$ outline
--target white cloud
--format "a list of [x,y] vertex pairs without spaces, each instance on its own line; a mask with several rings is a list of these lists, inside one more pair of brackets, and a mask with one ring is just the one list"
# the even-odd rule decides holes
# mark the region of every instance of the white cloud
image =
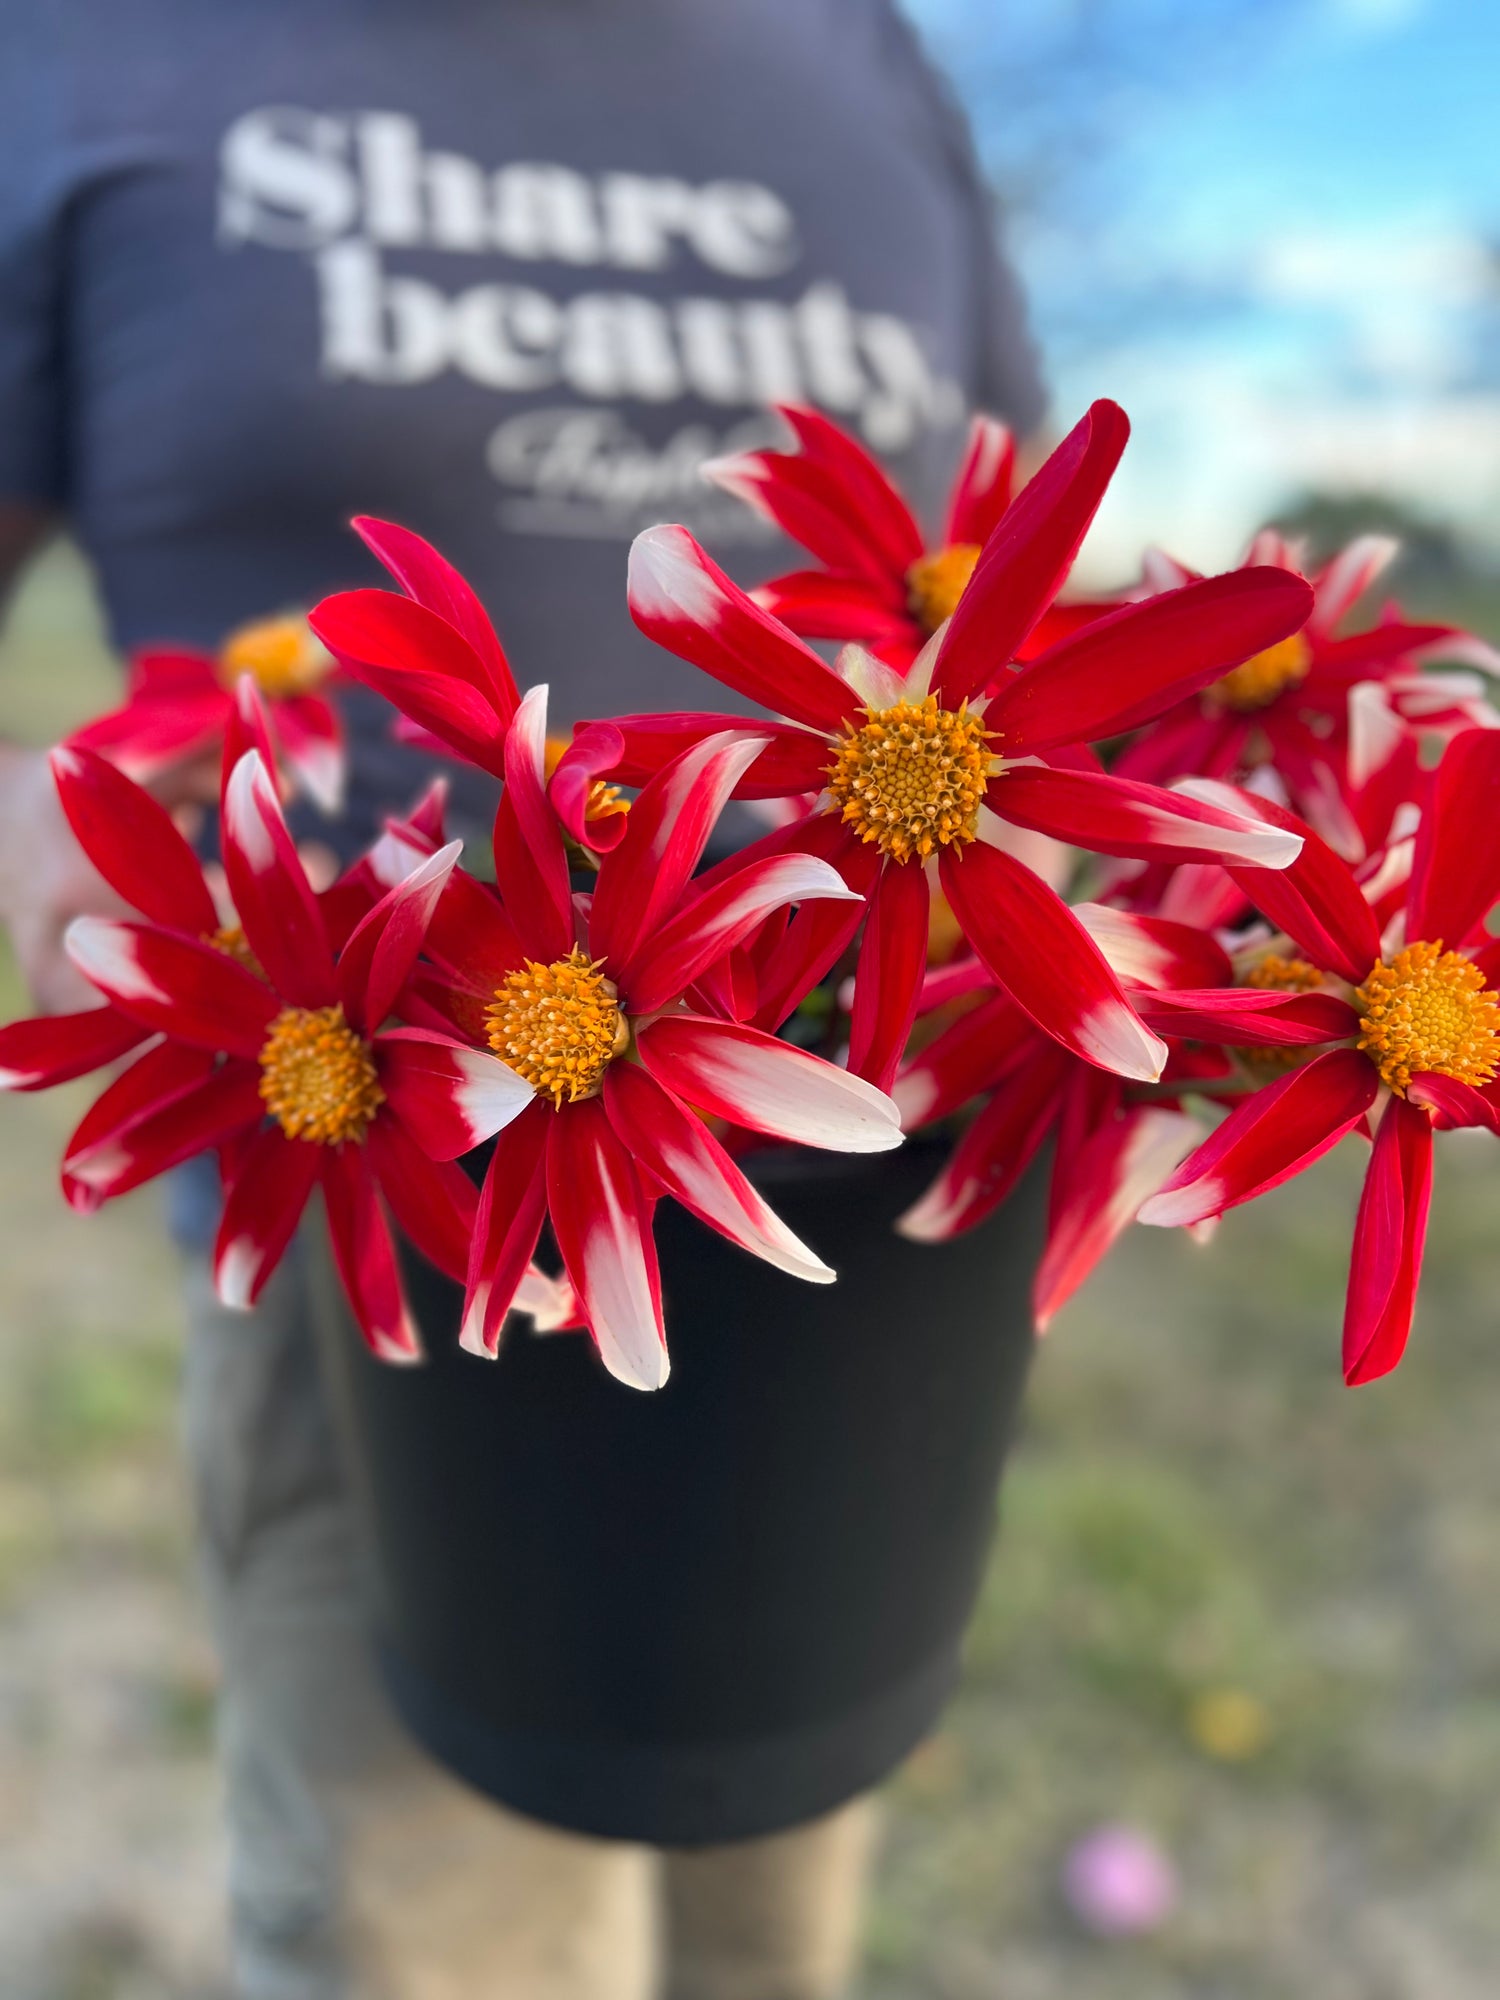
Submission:
[[1252,291],[1269,302],[1350,305],[1417,296],[1435,308],[1451,309],[1476,303],[1496,288],[1495,271],[1490,247],[1475,234],[1454,228],[1448,219],[1411,217],[1363,229],[1290,229],[1267,236],[1250,258],[1247,277]]
[[1364,32],[1377,33],[1393,32],[1409,25],[1421,17],[1426,10],[1424,0],[1329,0],[1330,10],[1336,21]]
[[1132,417],[1132,441],[1080,565],[1080,581],[1101,584],[1135,572],[1143,545],[1157,541],[1200,568],[1221,568],[1237,559],[1250,533],[1278,507],[1303,490],[1390,493],[1500,541],[1500,391],[1438,397],[1412,394],[1357,398],[1315,383],[1292,391],[1284,381],[1257,375],[1234,355],[1169,353],[1146,345],[1089,366],[1086,381],[1059,384],[1058,409],[1066,416],[1096,394],[1116,395]]

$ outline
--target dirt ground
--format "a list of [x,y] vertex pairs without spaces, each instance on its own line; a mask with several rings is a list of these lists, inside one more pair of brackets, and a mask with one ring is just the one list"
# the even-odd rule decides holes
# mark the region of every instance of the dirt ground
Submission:
[[[870,1928],[866,2000],[1493,2000],[1500,1957],[1500,1228],[1500,1148],[1466,1135],[1441,1147],[1429,1272],[1410,1358],[1395,1379],[1352,1394],[1337,1379],[1339,1305],[1359,1164],[1352,1149],[1254,1212],[1230,1218],[1213,1247],[1143,1230],[1058,1324],[1039,1365],[963,1692],[943,1730],[898,1781]],[[149,1196],[84,1222],[66,1214],[51,1166],[79,1094],[0,1101],[0,1226],[6,1309],[0,1319],[0,1992],[5,2000],[205,2000],[222,1993],[222,1858],[210,1740],[213,1668],[194,1591],[173,1417],[180,1334],[171,1264]],[[73,572],[59,560],[23,604],[0,654],[0,724],[46,737],[103,684]],[[1123,1819],[1156,1837],[1182,1884],[1176,1910],[1151,1936],[1109,1943],[1081,1930],[1058,1888],[1063,1854],[1091,1826]]]

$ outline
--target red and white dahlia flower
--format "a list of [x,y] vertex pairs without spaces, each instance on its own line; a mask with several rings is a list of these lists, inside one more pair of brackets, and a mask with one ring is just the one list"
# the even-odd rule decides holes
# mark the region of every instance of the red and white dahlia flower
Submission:
[[[1109,612],[1012,668],[1066,576],[1124,446],[1129,426],[1116,405],[1098,402],[1006,511],[985,546],[956,610],[903,675],[859,647],[846,648],[832,667],[729,580],[682,527],[649,529],[632,547],[629,588],[632,616],[650,638],[776,714],[768,745],[736,788],[744,799],[818,793],[816,810],[769,842],[823,854],[869,902],[851,1017],[850,1067],[880,1084],[890,1082],[911,1027],[927,954],[931,868],[967,939],[994,977],[1041,1028],[1078,1056],[1129,1077],[1155,1079],[1166,1050],[1135,1014],[1102,953],[1055,892],[1006,850],[1009,827],[1118,857],[1287,863],[1297,838],[1230,809],[1104,773],[1088,745],[1142,724],[1304,623],[1311,597],[1304,582],[1276,567],[1239,571]],[[682,744],[742,722],[718,713],[620,717],[607,726],[622,746],[612,775],[635,783]],[[828,965],[853,933],[831,936]]]
[[814,410],[783,404],[777,409],[797,438],[797,452],[753,451],[705,463],[703,475],[759,511],[815,557],[824,567],[788,573],[756,588],[755,600],[799,636],[861,643],[881,659],[904,670],[955,608],[985,544],[1011,500],[1015,463],[1015,441],[1004,425],[985,415],[974,416],[938,542],[928,547],[915,515],[881,465],[853,437]]
[[[67,1145],[63,1185],[85,1207],[119,1194],[206,1150],[218,1149],[226,1171],[226,1200],[214,1253],[215,1285],[228,1305],[252,1304],[287,1246],[315,1185],[323,1189],[336,1261],[361,1330],[382,1359],[417,1359],[421,1347],[404,1299],[384,1203],[425,1256],[455,1276],[466,1270],[477,1199],[472,1183],[452,1161],[498,1129],[519,1095],[515,1074],[495,1058],[427,1029],[385,1027],[459,851],[457,842],[422,861],[368,910],[337,950],[287,831],[273,783],[257,751],[240,758],[225,789],[222,819],[224,865],[239,927],[210,932],[213,907],[188,849],[176,855],[158,824],[147,838],[144,815],[131,828],[135,866],[158,877],[160,888],[136,881],[130,899],[168,922],[76,918],[66,940],[73,961],[147,1045],[92,1105]],[[422,1150],[404,1110],[407,1079],[420,1074]],[[66,772],[65,782],[104,795],[98,769]]]
[[303,791],[328,815],[341,809],[345,777],[344,735],[338,712],[323,691],[337,680],[338,665],[300,613],[292,612],[244,625],[230,634],[216,655],[172,647],[142,648],[130,658],[125,701],[120,706],[76,731],[69,741],[104,756],[132,776],[146,783],[173,767],[213,753],[221,746],[233,713],[237,684],[247,678],[267,705],[270,742],[293,790]]
[[948,1119],[978,1101],[978,1108],[931,1187],[896,1224],[901,1233],[918,1242],[945,1242],[984,1221],[1013,1191],[1045,1139],[1053,1138],[1045,1243],[1032,1291],[1037,1325],[1043,1331],[1203,1134],[1203,1122],[1185,1109],[1185,1101],[1206,1088],[1219,1095],[1234,1084],[1234,1065],[1225,1052],[1194,1041],[1195,1010],[1211,1004],[1233,1011],[1235,1036],[1255,1061],[1324,1041],[1341,1025],[1332,1000],[1299,992],[1235,990],[1231,957],[1213,936],[1188,924],[1085,904],[1075,910],[1123,983],[1142,1017],[1165,1038],[1170,1054],[1157,1084],[1133,1083],[1078,1059],[1041,1033],[1004,993],[995,992],[979,961],[960,962],[928,976],[923,1008],[966,1005],[903,1069],[892,1090],[908,1132]]
[[[531,689],[515,715],[505,747],[505,786],[495,824],[496,892],[455,874],[424,938],[431,969],[414,982],[414,997],[508,1066],[520,1094],[498,1137],[481,1196],[461,1339],[468,1350],[493,1355],[517,1286],[548,1218],[567,1276],[609,1371],[637,1388],[658,1388],[669,1370],[651,1215],[666,1193],[732,1241],[794,1275],[827,1282],[834,1274],[782,1224],[703,1122],[703,1112],[776,1139],[849,1152],[885,1151],[900,1143],[899,1117],[888,1098],[849,1072],[718,1013],[711,974],[771,916],[793,902],[858,900],[828,863],[797,852],[747,861],[705,885],[691,880],[720,809],[766,738],[744,729],[712,736],[675,757],[637,797],[617,846],[603,856],[591,895],[572,894],[565,837],[545,794],[545,689]],[[403,1101],[420,1122],[415,1086]]]
[[[1378,1124],[1355,1229],[1344,1328],[1344,1372],[1349,1383],[1370,1381],[1397,1366],[1408,1338],[1425,1241],[1435,1126],[1497,1127],[1500,1061],[1500,944],[1485,927],[1500,897],[1500,829],[1491,805],[1500,781],[1500,732],[1468,731],[1453,737],[1441,761],[1415,841],[1360,878],[1317,836],[1306,830],[1302,853],[1286,872],[1232,869],[1248,899],[1290,942],[1266,955],[1258,984],[1306,994],[1336,1011],[1336,1027],[1299,1065],[1244,1099],[1141,1208],[1140,1221],[1165,1226],[1197,1223],[1273,1189],[1311,1164],[1347,1134]],[[1234,1043],[1233,1001],[1197,994],[1186,1032]],[[1198,795],[1221,800],[1229,789],[1204,781],[1193,786]],[[1285,824],[1291,815],[1262,801],[1256,807],[1272,823]]]
[[[1357,538],[1310,577],[1313,604],[1304,625],[1166,712],[1122,750],[1113,767],[1119,774],[1161,784],[1185,775],[1239,780],[1270,766],[1294,808],[1346,857],[1357,861],[1384,837],[1394,809],[1416,786],[1418,741],[1425,736],[1445,738],[1464,728],[1500,726],[1483,677],[1463,666],[1500,671],[1500,659],[1486,643],[1453,626],[1408,621],[1392,606],[1361,630],[1343,630],[1351,613],[1399,550],[1391,538],[1371,535]],[[1270,565],[1301,574],[1301,547],[1269,529],[1253,539],[1244,566]],[[1154,592],[1178,590],[1197,573],[1157,551],[1146,562],[1147,587]],[[1430,662],[1448,660],[1457,670],[1433,671]]]

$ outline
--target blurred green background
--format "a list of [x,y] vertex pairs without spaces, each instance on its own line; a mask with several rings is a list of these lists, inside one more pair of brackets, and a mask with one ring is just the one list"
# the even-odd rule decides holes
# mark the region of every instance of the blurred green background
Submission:
[[[1142,1229],[1060,1321],[1041,1355],[961,1698],[894,1788],[863,1994],[878,2000],[1493,2000],[1500,1953],[1500,1502],[1500,1149],[1460,1134],[1442,1144],[1427,1278],[1409,1359],[1394,1378],[1353,1394],[1339,1385],[1337,1330],[1361,1157],[1352,1145],[1277,1197],[1228,1219],[1212,1247]],[[130,1199],[88,1222],[69,1216],[52,1181],[57,1148],[88,1087],[1,1103],[0,1214],[8,1310],[0,1334],[0,1990],[8,2000],[199,2000],[219,1990],[221,1856],[209,1738],[212,1670],[194,1590],[173,1429],[180,1328],[173,1273],[153,1198]],[[0,728],[42,742],[102,704],[114,685],[80,564],[59,548],[32,575],[0,639]],[[1058,1868],[1072,1841],[1107,1820],[1136,1824],[1163,1844],[1181,1876],[1176,1912],[1151,1936],[1111,1943],[1084,1933],[1061,1898]],[[1496,587],[1441,536],[1418,547],[1407,581],[1414,605],[1461,608],[1494,636],[1500,624]],[[22,999],[6,967],[6,1013]]]

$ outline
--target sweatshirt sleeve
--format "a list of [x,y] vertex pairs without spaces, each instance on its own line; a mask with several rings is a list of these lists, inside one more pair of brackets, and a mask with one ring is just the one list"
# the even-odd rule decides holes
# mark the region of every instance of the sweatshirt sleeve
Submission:
[[62,234],[65,205],[59,193],[61,177],[56,128],[55,51],[46,24],[47,7],[18,0],[0,10],[0,499],[57,509],[65,502],[64,383],[62,327]]

